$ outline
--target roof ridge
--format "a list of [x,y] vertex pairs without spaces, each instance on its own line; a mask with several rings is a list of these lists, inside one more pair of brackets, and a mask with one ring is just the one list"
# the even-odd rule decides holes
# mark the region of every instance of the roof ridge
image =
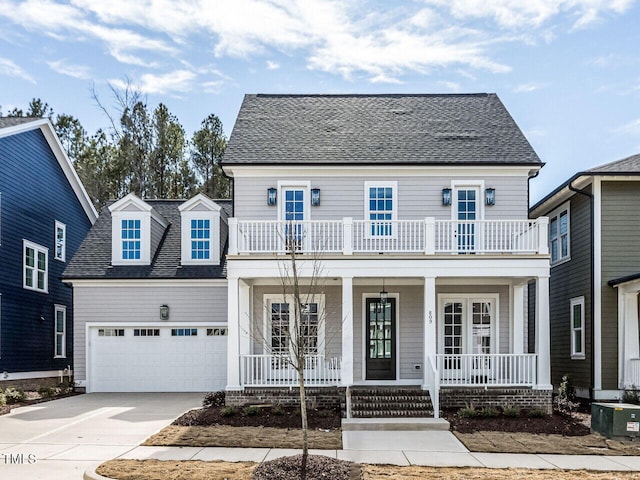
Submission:
[[470,93],[393,93],[371,94],[351,94],[347,93],[337,94],[273,94],[265,93],[247,94],[247,96],[281,98],[298,98],[311,97],[315,98],[328,97],[346,98],[373,97],[387,97],[391,98],[412,97],[453,97],[457,96],[462,97],[484,97],[497,95],[495,93],[487,92],[472,92]]

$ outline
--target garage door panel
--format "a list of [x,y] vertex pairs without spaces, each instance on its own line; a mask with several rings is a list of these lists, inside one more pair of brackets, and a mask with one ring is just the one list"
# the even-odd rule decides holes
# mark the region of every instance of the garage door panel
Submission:
[[[194,336],[172,336],[170,327],[159,327],[159,336],[134,336],[134,327],[115,327],[124,331],[124,336],[106,336],[105,330],[100,327],[93,327],[90,332],[89,355],[90,360],[89,383],[91,391],[133,392],[176,391],[212,391],[224,389],[226,385],[226,336],[206,336],[207,328],[197,327],[198,334]],[[98,332],[102,329],[102,335]]]

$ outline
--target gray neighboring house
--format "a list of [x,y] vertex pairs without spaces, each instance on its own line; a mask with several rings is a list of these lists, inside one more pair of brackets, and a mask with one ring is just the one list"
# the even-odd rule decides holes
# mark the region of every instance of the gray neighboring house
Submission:
[[549,243],[551,258],[550,308],[552,380],[556,387],[564,374],[569,374],[580,396],[596,400],[620,398],[624,389],[640,386],[640,347],[638,319],[638,293],[640,289],[640,154],[577,173],[531,208],[531,217],[544,215],[550,218]]
[[[313,275],[312,260],[317,254],[326,282],[304,307],[304,331],[308,338],[307,394],[316,402],[347,402],[348,416],[428,415],[426,403],[416,410],[398,400],[410,395],[431,397],[436,417],[440,406],[513,405],[551,409],[551,388],[549,360],[548,305],[549,260],[547,218],[529,219],[528,182],[544,166],[496,94],[463,95],[245,95],[223,161],[223,169],[234,181],[234,217],[229,218],[229,249],[227,259],[229,336],[227,370],[227,403],[265,400],[296,401],[297,375],[279,358],[289,350],[283,332],[290,328],[291,297],[282,291],[280,273],[289,248],[297,248],[302,279]],[[541,294],[535,297],[535,335],[529,346],[527,285],[532,280]],[[294,242],[282,241],[293,230]]]
[[188,200],[142,200],[131,194],[104,208],[63,274],[63,280],[73,286],[75,374],[76,384],[88,392],[147,391],[214,391],[226,386],[227,301],[226,263],[227,219],[231,212],[231,202],[227,200],[212,201],[201,193]]

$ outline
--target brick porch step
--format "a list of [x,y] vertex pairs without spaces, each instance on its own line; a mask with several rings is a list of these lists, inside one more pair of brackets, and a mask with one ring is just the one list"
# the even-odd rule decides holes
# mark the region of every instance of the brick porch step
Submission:
[[350,411],[352,418],[374,418],[433,417],[433,409],[429,393],[417,387],[353,387],[349,390],[351,394]]

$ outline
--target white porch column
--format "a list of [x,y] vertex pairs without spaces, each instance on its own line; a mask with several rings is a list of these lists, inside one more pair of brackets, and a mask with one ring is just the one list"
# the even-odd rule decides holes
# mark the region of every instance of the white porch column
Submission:
[[228,278],[228,332],[227,355],[227,390],[239,390],[242,388],[240,382],[240,361],[239,357],[240,351],[239,302],[239,278]]
[[[625,386],[629,386],[637,381],[631,378],[631,373],[629,370],[629,360],[635,358],[640,358],[640,352],[638,322],[638,292],[632,292],[630,293],[624,293],[624,310],[623,314],[624,328],[623,366]],[[623,292],[618,292],[619,295]]]
[[537,384],[536,388],[541,389],[552,389],[551,379],[550,358],[550,336],[549,313],[549,277],[538,277],[536,281],[536,305],[535,328],[535,341],[537,358],[538,374]]
[[423,370],[423,385],[428,386],[430,382],[430,378],[429,371],[431,370],[430,357],[437,353],[436,322],[436,312],[435,277],[424,277],[424,326],[423,343],[424,347]]
[[524,353],[524,291],[526,284],[513,285],[513,351],[510,353],[519,354]]
[[342,349],[341,372],[341,382],[343,386],[349,386],[353,384],[354,374],[353,376],[354,362],[353,303],[353,277],[342,277]]
[[238,233],[238,219],[234,217],[228,218],[229,242],[228,255],[237,255],[239,250],[238,241],[239,238]]
[[249,284],[244,281],[240,280],[238,287],[239,303],[238,308],[239,318],[238,316],[239,334],[239,355],[247,355],[251,353],[251,288]]

